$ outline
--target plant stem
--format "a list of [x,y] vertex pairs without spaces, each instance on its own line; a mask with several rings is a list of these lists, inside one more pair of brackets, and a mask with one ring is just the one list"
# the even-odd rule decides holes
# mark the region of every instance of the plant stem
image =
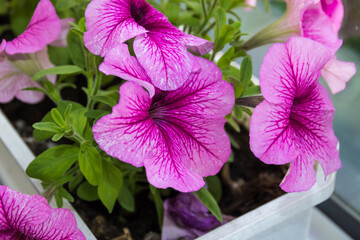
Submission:
[[201,25],[198,31],[198,34],[202,33],[201,32],[205,27],[208,23],[209,19],[211,18],[216,5],[218,0],[214,0],[213,5],[212,5],[210,10],[207,16],[208,17],[205,17],[204,23]]
[[55,184],[53,182],[48,189],[41,195],[45,198],[46,198],[46,200],[50,203],[51,200],[54,195],[57,188]]

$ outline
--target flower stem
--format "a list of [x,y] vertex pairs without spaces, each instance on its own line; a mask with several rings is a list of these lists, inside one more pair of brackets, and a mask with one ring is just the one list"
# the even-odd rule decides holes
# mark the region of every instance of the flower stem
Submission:
[[218,0],[216,0],[212,3],[214,4],[212,5],[210,10],[208,14],[205,18],[204,22],[200,27],[198,31],[198,33],[199,35],[204,28],[205,28],[208,23],[209,19],[211,18],[216,5]]

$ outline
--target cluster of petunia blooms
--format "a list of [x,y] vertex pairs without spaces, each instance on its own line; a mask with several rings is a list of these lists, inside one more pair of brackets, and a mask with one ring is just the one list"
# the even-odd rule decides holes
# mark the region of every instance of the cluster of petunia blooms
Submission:
[[[88,6],[85,13],[87,31],[84,35],[84,44],[90,52],[105,58],[98,70],[108,75],[117,76],[128,81],[120,86],[120,100],[109,115],[103,117],[92,127],[94,137],[100,148],[111,156],[138,167],[145,166],[148,181],[157,188],[173,188],[182,192],[195,192],[205,185],[204,177],[217,174],[231,155],[230,139],[224,129],[225,116],[231,113],[235,100],[233,86],[225,80],[216,64],[199,56],[210,52],[213,46],[211,42],[185,33],[173,26],[164,15],[144,0],[93,0]],[[346,83],[356,72],[354,64],[337,60],[335,54],[342,44],[338,34],[343,16],[343,6],[340,0],[329,1],[321,0],[287,0],[288,8],[283,18],[265,29],[245,44],[243,48],[250,48],[267,42],[283,42],[271,46],[263,61],[260,71],[260,85],[264,100],[255,109],[251,118],[250,133],[250,147],[254,154],[262,161],[268,164],[291,164],[288,172],[280,186],[284,191],[291,192],[309,190],[316,182],[314,163],[318,161],[326,176],[341,168],[337,146],[338,141],[332,129],[332,122],[335,110],[326,89],[317,82],[322,74],[334,94],[343,90]],[[42,99],[43,93],[20,90],[29,87],[41,87],[30,79],[38,71],[52,66],[47,56],[46,45],[51,44],[64,44],[63,40],[69,28],[69,19],[60,21],[50,0],[41,0],[25,32],[10,42],[2,41],[0,48],[0,102],[7,102],[15,97],[27,103],[36,103]],[[59,225],[70,213],[65,210],[49,210],[42,197],[28,197],[4,187],[0,187],[0,233],[7,233],[11,236],[27,236],[37,239],[44,239],[31,234],[49,234],[44,226],[42,232],[37,230],[42,226]],[[67,232],[75,237],[65,239],[84,239],[77,229],[69,228]],[[55,82],[54,76],[49,76],[50,81]],[[36,210],[43,214],[31,214]],[[48,239],[59,239],[52,236]]]

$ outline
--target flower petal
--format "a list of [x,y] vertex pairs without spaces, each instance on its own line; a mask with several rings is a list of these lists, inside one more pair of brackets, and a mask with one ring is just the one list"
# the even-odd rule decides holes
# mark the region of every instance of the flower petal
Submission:
[[344,8],[341,0],[334,0],[330,1],[326,0],[321,0],[321,5],[324,12],[330,17],[334,27],[334,29],[337,33],[340,29],[342,24],[342,22],[344,15]]
[[131,82],[125,82],[120,88],[120,102],[113,109],[112,113],[101,118],[93,127],[94,137],[100,148],[110,155],[137,167],[143,166],[143,158],[148,155],[151,150],[151,143],[152,139],[156,139],[156,130],[154,123],[149,117],[148,110],[151,104],[151,99],[148,94],[141,86]]
[[38,4],[33,15],[29,24],[24,32],[16,38],[11,41],[7,42],[6,48],[6,52],[11,55],[19,53],[33,53],[40,50],[48,44],[55,40],[59,36],[61,29],[61,25],[60,20],[56,13],[55,9],[50,0],[41,0]]
[[23,232],[26,236],[34,239],[49,240],[87,240],[83,234],[77,227],[77,223],[75,218],[71,211],[67,209],[51,209],[51,213],[46,221],[38,225],[29,227]]
[[67,35],[71,27],[71,26],[70,22],[74,22],[74,20],[75,19],[71,18],[60,19],[61,25],[61,31],[59,35],[54,41],[50,43],[50,45],[60,47],[66,47],[67,45]]
[[302,158],[300,154],[295,160],[291,162],[290,167],[286,175],[280,185],[281,188],[286,192],[296,192],[309,190],[316,182],[316,173],[313,167],[314,161],[310,159]]
[[98,69],[108,75],[114,75],[129,81],[132,81],[144,87],[149,91],[150,97],[153,97],[155,93],[155,88],[150,82],[150,80],[146,73],[139,63],[136,57],[130,56],[127,44],[120,44],[108,52],[103,62]]
[[211,42],[206,40],[189,34],[185,34],[183,42],[188,49],[194,52],[199,55],[203,55],[210,52],[213,48],[214,44]]
[[43,100],[45,95],[42,93],[37,91],[27,90],[21,90],[25,88],[34,87],[41,88],[41,86],[35,82],[28,76],[22,73],[21,78],[18,74],[19,79],[17,79],[17,85],[18,91],[15,96],[16,96],[16,98],[25,103],[33,104],[38,103]]
[[270,164],[285,164],[295,159],[296,157],[296,146],[294,143],[294,132],[290,124],[289,116],[290,116],[291,105],[281,104],[275,105],[265,100],[256,107],[251,118],[250,129],[250,147],[255,156],[265,163]]
[[42,223],[50,217],[51,209],[46,200],[46,199],[38,195],[34,195],[32,196],[25,194],[20,193],[5,186],[0,186],[0,231],[6,230],[8,229],[22,231],[27,228]]
[[306,38],[300,37],[293,37],[288,40],[286,44],[279,43],[272,46],[269,50],[264,58],[260,71],[260,84],[262,93],[267,101],[277,104],[285,102],[292,102],[295,97],[300,97],[307,93],[309,87],[315,83],[320,76],[320,71],[331,58],[331,54],[329,50],[321,44]]
[[174,36],[162,33],[148,33],[136,37],[134,43],[134,51],[140,63],[147,73],[155,86],[162,90],[166,91],[175,90],[182,86],[189,77],[191,71],[193,66],[193,62],[189,56],[184,45],[181,44],[178,39]]
[[87,32],[84,33],[84,42],[89,51],[97,55],[104,56],[111,49],[119,44],[124,42],[136,36],[147,32],[147,30],[142,26],[138,24],[132,16],[131,11],[132,8],[138,9],[145,14],[149,6],[144,0],[135,1],[125,0],[92,0],[88,6],[85,13]]
[[329,86],[331,90],[332,93],[335,94],[345,89],[346,85],[346,84],[356,73],[356,67],[354,63],[352,62],[346,62],[340,61],[334,56],[324,67],[321,72],[323,77]]
[[343,41],[339,39],[337,31],[334,30],[333,24],[331,20],[322,10],[319,2],[318,4],[313,7],[306,10],[303,16],[302,20],[302,24],[303,36],[323,44],[330,49],[333,55],[335,54],[337,50],[341,47]]

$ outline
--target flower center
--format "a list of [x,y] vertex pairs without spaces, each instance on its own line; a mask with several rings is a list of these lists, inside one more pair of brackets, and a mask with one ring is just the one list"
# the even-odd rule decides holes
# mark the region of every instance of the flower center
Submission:
[[130,10],[132,18],[141,26],[145,27],[146,29],[146,23],[145,18],[147,11],[147,6],[145,4],[138,7],[136,3],[132,3],[134,4],[131,4],[131,8]]

